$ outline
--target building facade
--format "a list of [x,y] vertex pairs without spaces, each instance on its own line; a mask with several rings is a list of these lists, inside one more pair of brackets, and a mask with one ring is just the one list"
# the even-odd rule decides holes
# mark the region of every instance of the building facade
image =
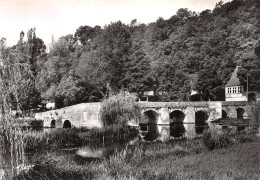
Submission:
[[237,75],[239,68],[239,66],[237,66],[230,79],[226,85],[225,88],[225,100],[228,101],[246,101],[248,100],[247,95],[244,89],[244,87],[241,83]]

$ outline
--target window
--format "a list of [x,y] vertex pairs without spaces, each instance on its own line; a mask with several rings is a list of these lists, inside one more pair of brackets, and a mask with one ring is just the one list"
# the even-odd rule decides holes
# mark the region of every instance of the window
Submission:
[[232,93],[231,92],[231,88],[228,88],[228,94]]
[[236,87],[233,87],[233,93],[236,93]]
[[238,93],[241,93],[241,87],[238,87]]

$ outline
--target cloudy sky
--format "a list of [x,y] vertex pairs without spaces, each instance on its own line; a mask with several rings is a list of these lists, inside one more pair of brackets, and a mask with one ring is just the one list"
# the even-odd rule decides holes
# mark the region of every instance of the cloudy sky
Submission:
[[[61,36],[68,34],[74,34],[77,28],[82,25],[87,25],[92,26],[99,25],[102,27],[106,24],[120,20],[128,25],[132,19],[137,19],[137,22],[146,23],[152,22],[161,17],[167,19],[176,13],[179,8],[187,8],[193,11],[200,12],[206,9],[213,9],[216,3],[221,0],[0,0],[0,38],[4,37],[7,38],[7,45],[13,45],[17,43],[21,31],[27,32],[32,27],[36,27],[36,36],[44,40],[45,44],[50,44],[52,34],[56,40]],[[224,0],[225,3],[230,0]]]

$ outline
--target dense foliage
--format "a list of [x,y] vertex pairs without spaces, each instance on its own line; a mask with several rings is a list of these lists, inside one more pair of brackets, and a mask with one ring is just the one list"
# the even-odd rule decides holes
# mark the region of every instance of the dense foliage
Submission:
[[[142,24],[134,20],[129,24],[124,24],[120,21],[111,23],[102,28],[98,26],[93,27],[81,26],[77,29],[74,35],[70,34],[62,37],[51,44],[49,53],[45,53],[43,42],[35,36],[35,30],[28,34],[28,41],[21,47],[31,47],[27,53],[29,57],[29,62],[36,79],[36,86],[42,99],[56,102],[57,108],[82,102],[88,102],[99,101],[107,97],[109,93],[118,93],[123,87],[131,92],[137,92],[141,97],[142,91],[153,90],[159,101],[186,101],[190,99],[191,90],[195,90],[202,95],[196,100],[224,100],[224,87],[237,65],[242,66],[239,76],[242,83],[246,83],[247,74],[249,79],[249,90],[260,90],[260,44],[259,15],[259,4],[257,0],[234,0],[225,4],[221,0],[212,11],[206,10],[200,13],[191,12],[187,9],[179,9],[176,14],[168,19],[159,18],[156,22],[148,24]],[[31,99],[37,100],[37,98],[31,98],[24,104],[34,105]],[[35,91],[33,85],[26,86],[30,92]]]

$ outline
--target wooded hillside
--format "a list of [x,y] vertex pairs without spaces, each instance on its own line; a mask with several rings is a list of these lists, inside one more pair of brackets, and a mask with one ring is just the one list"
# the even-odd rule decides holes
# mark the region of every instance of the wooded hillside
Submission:
[[[200,13],[191,12],[187,9],[179,9],[175,15],[168,19],[159,18],[156,22],[146,25],[134,20],[127,25],[119,21],[110,23],[102,28],[98,26],[93,27],[81,26],[72,34],[64,36],[51,44],[50,52],[46,53],[44,43],[36,35],[34,30],[34,39],[19,43],[15,48],[24,53],[28,53],[25,47],[32,47],[29,56],[31,61],[27,61],[32,67],[36,81],[36,87],[33,94],[38,91],[38,98],[56,102],[57,108],[83,102],[99,101],[106,97],[110,88],[110,93],[117,92],[124,88],[131,92],[136,92],[140,93],[147,90],[153,90],[158,97],[158,101],[189,101],[191,90],[195,90],[202,94],[202,100],[224,100],[224,87],[237,65],[242,66],[239,76],[242,83],[246,83],[246,77],[248,73],[250,90],[260,90],[260,53],[259,4],[258,0],[234,0],[225,4],[219,1],[213,11],[207,10]],[[23,91],[31,92],[27,88],[23,86]]]

